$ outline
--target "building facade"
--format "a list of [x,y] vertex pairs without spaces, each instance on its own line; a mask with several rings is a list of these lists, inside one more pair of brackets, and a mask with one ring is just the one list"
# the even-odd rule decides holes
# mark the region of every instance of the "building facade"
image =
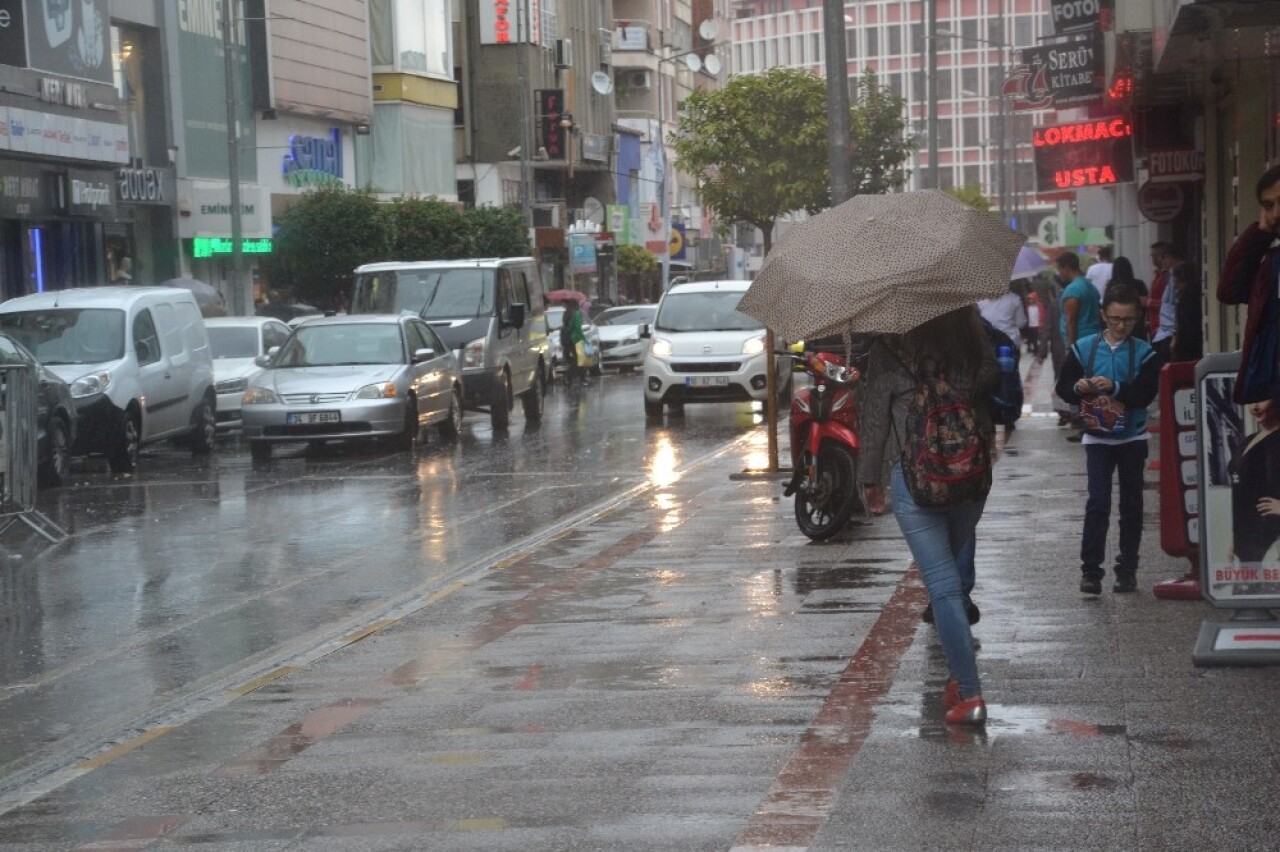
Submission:
[[165,215],[153,217],[151,206],[165,207],[164,187],[173,185],[163,130],[166,124],[157,23],[152,2],[121,0],[113,9],[95,0],[52,11],[42,2],[11,0],[3,6],[6,25],[0,35],[0,299],[46,290],[99,284],[137,274],[147,279],[167,273],[164,240]]

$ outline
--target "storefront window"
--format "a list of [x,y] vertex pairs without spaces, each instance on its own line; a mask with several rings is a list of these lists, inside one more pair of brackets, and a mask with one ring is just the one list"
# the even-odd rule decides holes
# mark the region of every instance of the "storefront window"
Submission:
[[131,157],[146,159],[145,112],[145,87],[143,79],[143,39],[138,31],[130,28],[113,26],[111,30],[113,71],[114,84],[121,102],[127,122]]

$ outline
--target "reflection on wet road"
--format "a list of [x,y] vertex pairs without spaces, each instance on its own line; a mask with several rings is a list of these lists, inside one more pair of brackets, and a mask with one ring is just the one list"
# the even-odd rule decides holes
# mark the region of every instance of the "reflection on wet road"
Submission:
[[756,428],[761,417],[746,405],[689,407],[685,416],[645,425],[638,376],[605,376],[588,390],[553,389],[540,427],[525,424],[517,411],[508,434],[494,434],[483,414],[469,413],[459,440],[443,443],[435,434],[412,456],[378,447],[283,448],[268,465],[254,466],[245,447],[232,438],[205,460],[165,445],[145,453],[136,476],[115,476],[93,459],[79,462],[69,487],[40,494],[40,509],[73,534],[69,541],[52,549],[33,538],[6,541],[0,573],[0,716],[0,778],[13,778],[137,723],[211,685],[235,682],[236,674],[296,647],[308,646],[407,593],[445,584],[460,571],[636,487],[669,485],[683,465]]

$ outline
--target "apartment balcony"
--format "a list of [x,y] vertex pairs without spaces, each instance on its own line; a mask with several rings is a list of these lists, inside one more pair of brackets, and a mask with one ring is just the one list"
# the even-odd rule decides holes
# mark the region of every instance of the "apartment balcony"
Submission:
[[620,54],[653,53],[661,43],[660,33],[651,22],[639,20],[615,20],[612,35],[612,48],[617,59]]

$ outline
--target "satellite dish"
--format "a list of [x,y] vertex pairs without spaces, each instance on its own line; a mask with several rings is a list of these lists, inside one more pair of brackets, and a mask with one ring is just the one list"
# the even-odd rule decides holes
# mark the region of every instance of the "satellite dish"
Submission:
[[584,217],[591,222],[598,225],[603,225],[605,217],[605,209],[603,204],[597,199],[593,197],[588,197],[584,200],[582,209]]
[[717,28],[715,22],[711,19],[707,19],[699,24],[698,32],[701,38],[707,41],[713,41],[717,33]]
[[611,93],[613,89],[613,81],[610,75],[602,71],[596,71],[591,76],[591,85],[595,92],[602,95],[607,95]]
[[702,61],[696,54],[690,53],[684,59],[684,61],[689,70],[696,73],[702,68]]
[[722,63],[718,56],[714,55],[709,55],[703,64],[705,71],[714,76],[719,75],[722,69]]

